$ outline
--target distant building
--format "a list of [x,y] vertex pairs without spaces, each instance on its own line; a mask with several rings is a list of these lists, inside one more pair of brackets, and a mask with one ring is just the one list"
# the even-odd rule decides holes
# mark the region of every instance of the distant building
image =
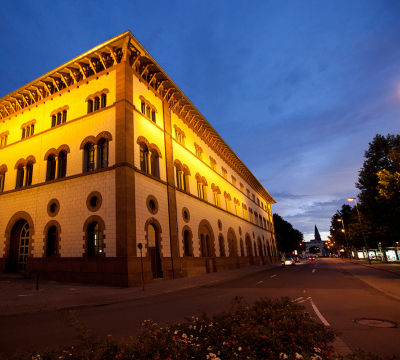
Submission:
[[324,241],[322,241],[322,240],[316,225],[315,226],[315,237],[314,239],[309,241],[310,242],[305,242],[306,248],[305,252],[308,253],[309,253],[309,249],[314,246],[319,248],[320,250],[320,252],[316,254],[318,254],[324,256],[329,254],[325,249],[324,245]]
[[278,261],[271,205],[274,199],[172,80],[134,37],[127,31],[45,74],[0,99],[0,272],[12,272],[61,281],[131,286],[141,284],[141,254],[143,258],[145,283],[158,278],[170,279]]

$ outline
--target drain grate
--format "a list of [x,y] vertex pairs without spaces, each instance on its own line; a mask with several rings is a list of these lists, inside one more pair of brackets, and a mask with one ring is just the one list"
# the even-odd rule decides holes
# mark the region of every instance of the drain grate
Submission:
[[373,327],[386,328],[391,328],[396,327],[396,324],[394,323],[382,320],[372,319],[363,319],[359,320],[356,320],[355,322],[361,325]]

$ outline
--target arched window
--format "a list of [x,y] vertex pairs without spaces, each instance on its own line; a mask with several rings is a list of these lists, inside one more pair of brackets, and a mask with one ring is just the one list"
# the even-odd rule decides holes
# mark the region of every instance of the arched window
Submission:
[[178,189],[185,191],[187,191],[186,182],[187,182],[186,175],[184,171],[181,166],[182,165],[176,164],[175,163],[176,177],[176,185]]
[[59,164],[58,166],[59,178],[61,178],[66,177],[67,169],[67,152],[65,151],[61,151],[58,156],[58,160]]
[[20,164],[17,169],[16,187],[16,188],[20,188],[24,186],[24,180],[25,172],[24,165],[22,164]]
[[47,157],[47,168],[46,177],[46,181],[54,180],[56,177],[56,162],[54,154]]
[[101,108],[103,108],[107,106],[107,96],[106,94],[102,94],[101,97]]
[[158,238],[158,232],[156,228],[153,224],[149,224],[147,230],[147,247],[148,255],[151,260],[151,265],[153,276],[153,278],[163,278],[162,264],[161,257],[160,242]]
[[148,173],[149,171],[149,151],[146,144],[142,143],[140,143],[140,166],[141,170]]
[[88,100],[87,104],[88,102],[87,112],[88,114],[92,112],[93,112],[93,100]]
[[253,242],[254,248],[254,253],[256,257],[257,255],[257,251],[256,242],[255,241]]
[[99,97],[95,97],[94,100],[94,111],[99,110],[100,108],[100,99]]
[[259,256],[263,256],[263,253],[261,241],[262,240],[258,239],[258,250]]
[[108,140],[104,139],[102,139],[99,143],[98,147],[99,157],[99,168],[107,168],[108,166]]
[[47,234],[47,244],[46,257],[48,257],[57,255],[58,247],[58,231],[56,226],[51,226],[48,231]]
[[58,113],[57,114],[57,125],[60,125],[62,121],[62,113],[60,112]]
[[224,241],[222,235],[220,235],[219,238],[219,242],[220,256],[226,256],[225,251]]
[[6,167],[1,166],[0,169],[0,192],[3,192],[4,190],[5,179]]
[[159,157],[157,151],[154,150],[150,152],[150,165],[151,175],[152,175],[158,178],[160,177],[159,172]]
[[88,234],[87,245],[88,243],[87,254],[89,256],[97,256],[102,254],[103,252],[103,236],[101,227],[99,223],[97,222],[92,222],[88,227],[87,236]]
[[19,251],[18,272],[22,272],[26,270],[26,264],[29,252],[29,238],[30,228],[28,223],[27,221],[23,227],[22,227],[20,235],[19,247]]
[[241,256],[245,256],[244,250],[244,246],[243,241],[244,240],[240,239],[240,246]]
[[95,169],[95,161],[94,156],[95,158],[94,144],[89,142],[89,143],[86,144],[84,148],[84,171],[86,172],[91,171]]
[[184,255],[187,256],[192,256],[191,252],[190,243],[190,234],[188,230],[185,230],[183,235],[184,251]]
[[26,186],[30,186],[32,184],[33,170],[33,164],[30,162],[29,162],[26,167]]

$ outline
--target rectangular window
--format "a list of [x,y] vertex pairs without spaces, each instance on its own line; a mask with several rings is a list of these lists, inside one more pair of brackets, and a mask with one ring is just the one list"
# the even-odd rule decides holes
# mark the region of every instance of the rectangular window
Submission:
[[146,110],[146,115],[149,119],[150,117],[150,107],[147,107]]
[[243,210],[243,216],[246,221],[248,219],[247,215],[247,211],[244,207]]
[[235,206],[236,211],[236,215],[239,216],[240,216],[240,206]]
[[56,117],[54,114],[52,117],[52,123],[51,127],[54,127],[56,124]]
[[250,199],[250,192],[247,188],[246,190],[247,191],[247,195]]
[[153,111],[151,113],[151,119],[155,124],[156,122],[156,113],[157,112]]
[[223,168],[222,167],[223,176],[226,180],[227,178],[227,171]]
[[264,217],[263,220],[265,230],[267,227],[266,223],[266,219]]
[[65,109],[63,112],[62,123],[65,123],[67,120],[67,112]]
[[34,125],[31,125],[31,137],[34,133]]
[[25,129],[26,128],[22,129],[22,138],[20,139],[24,139],[25,137]]
[[25,137],[29,137],[30,135],[30,129],[29,125],[26,129]]
[[250,222],[253,222],[253,214],[250,210],[249,212],[250,216]]
[[253,202],[255,202],[255,195],[253,193],[252,196]]
[[257,199],[257,203],[260,207],[260,201],[258,197]]
[[57,125],[60,125],[62,120],[62,116],[60,115],[62,115],[60,111],[58,114],[57,112]]
[[143,101],[141,104],[141,111],[144,115],[146,111],[146,105]]
[[255,220],[255,224],[258,225],[258,215],[255,211],[254,216]]
[[232,176],[232,183],[236,188],[236,178]]
[[244,192],[244,187],[242,183],[240,183],[240,191],[243,192]]

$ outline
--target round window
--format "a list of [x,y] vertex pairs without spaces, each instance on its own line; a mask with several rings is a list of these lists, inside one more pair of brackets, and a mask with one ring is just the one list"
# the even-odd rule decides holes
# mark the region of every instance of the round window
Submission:
[[54,199],[50,200],[47,206],[47,212],[50,217],[56,217],[60,209],[60,204],[58,200],[57,199]]
[[154,215],[158,212],[158,202],[155,196],[151,195],[149,195],[146,200],[146,202],[147,208],[150,213]]
[[90,200],[90,204],[92,207],[96,207],[97,206],[99,201],[97,196],[93,196]]
[[102,205],[102,196],[99,192],[95,191],[92,191],[88,196],[86,202],[87,207],[89,211],[94,212],[98,211]]
[[182,215],[183,219],[187,224],[190,220],[190,213],[189,211],[185,206],[182,210]]
[[52,203],[50,207],[50,211],[51,213],[55,213],[57,209],[57,205],[56,203]]

